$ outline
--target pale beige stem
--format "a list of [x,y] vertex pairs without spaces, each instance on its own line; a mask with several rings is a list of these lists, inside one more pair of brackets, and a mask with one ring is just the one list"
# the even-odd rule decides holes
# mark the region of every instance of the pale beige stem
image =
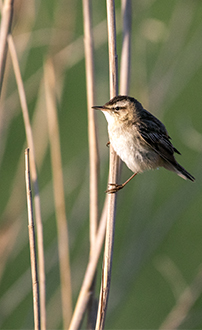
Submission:
[[1,93],[3,82],[3,78],[5,69],[7,54],[7,48],[8,50],[7,42],[7,38],[10,32],[11,28],[13,12],[13,6],[14,0],[5,0],[4,3],[2,11],[2,17],[0,31],[0,95]]
[[94,277],[96,271],[97,265],[103,244],[106,226],[106,219],[107,209],[108,199],[109,195],[107,195],[103,209],[102,215],[100,221],[99,227],[97,233],[96,242],[94,248],[94,252],[90,257],[89,262],[87,267],[82,285],[77,302],[72,319],[69,329],[70,330],[76,330],[80,328],[81,321],[82,321],[85,310],[88,303],[90,294],[91,294],[90,290]]
[[[87,97],[88,119],[88,130],[89,152],[89,213],[90,241],[90,256],[94,252],[94,248],[96,240],[97,231],[98,223],[98,168],[99,164],[98,149],[96,129],[95,116],[95,111],[91,108],[94,104],[95,85],[94,76],[94,61],[93,52],[94,48],[93,41],[93,36],[91,12],[91,0],[83,0],[83,13],[84,35],[84,46],[85,56],[86,76]],[[95,310],[95,306],[94,291],[95,281],[94,279],[91,290],[91,295],[88,306],[88,323],[87,325],[88,329],[93,329],[95,325],[96,316],[94,312]]]
[[[102,280],[98,310],[96,326],[96,330],[104,329],[109,293],[111,278],[112,261],[113,255],[114,232],[115,226],[116,204],[117,194],[109,194],[108,201],[107,225],[106,230],[105,248],[104,253],[103,265]],[[117,95],[118,91],[118,83],[117,64],[116,41],[115,9],[115,4],[113,0],[107,0],[107,8],[108,30],[108,42],[109,54],[110,96],[112,98]],[[109,178],[109,182],[117,183],[118,169],[118,157],[110,144],[110,155]]]
[[[120,75],[120,86],[119,90],[120,95],[128,95],[129,93],[130,78],[131,56],[131,38],[132,16],[132,7],[131,0],[122,0],[121,5],[122,3],[122,11],[123,31],[122,50],[121,54]],[[120,177],[122,166],[122,162],[120,159],[119,173],[119,177]]]
[[40,312],[39,291],[38,275],[37,266],[37,262],[36,249],[35,238],[34,221],[33,216],[32,197],[31,186],[30,177],[29,156],[29,150],[28,147],[25,151],[25,175],[26,187],[27,199],[28,221],[29,236],[30,252],[30,259],[31,265],[32,281],[33,297],[34,319],[34,328],[35,330],[39,330],[40,328]]
[[97,139],[95,117],[95,111],[91,108],[94,104],[94,87],[95,83],[94,78],[94,70],[93,47],[93,40],[91,16],[91,0],[83,0],[84,31],[84,46],[85,52],[86,74],[87,95],[88,111],[88,125],[89,147],[90,175],[90,234],[91,250],[95,242],[97,229],[98,225],[98,159],[98,152]]
[[30,164],[32,181],[33,183],[35,196],[34,197],[35,207],[35,211],[37,230],[37,240],[39,268],[40,299],[41,319],[41,329],[44,330],[46,329],[46,319],[45,296],[46,296],[45,292],[45,263],[44,259],[43,236],[43,227],[41,215],[41,210],[39,192],[36,167],[33,136],[29,116],[26,98],[24,87],[22,79],[19,65],[16,51],[12,36],[10,34],[8,37],[8,44],[12,62],[16,79],[22,110],[25,127],[26,136],[28,145],[30,149]]
[[188,313],[193,306],[194,304],[201,294],[202,288],[202,270],[201,267],[193,282],[190,286],[186,288],[179,298],[175,305],[162,324],[159,329],[161,330],[165,330],[169,329],[170,330],[179,329],[180,326],[184,320],[188,315]]
[[45,92],[47,108],[48,126],[50,145],[52,167],[53,177],[54,195],[56,214],[58,237],[59,264],[60,268],[61,289],[62,303],[63,325],[64,329],[68,329],[72,314],[72,299],[71,280],[69,256],[69,247],[68,230],[65,207],[65,198],[63,182],[62,164],[60,143],[58,122],[56,104],[56,85],[53,64],[49,58],[44,67],[44,74]]
[[129,92],[130,76],[131,52],[131,29],[132,9],[131,0],[122,0],[122,9],[123,29],[123,33],[122,50],[121,55],[120,76],[120,95],[128,95]]

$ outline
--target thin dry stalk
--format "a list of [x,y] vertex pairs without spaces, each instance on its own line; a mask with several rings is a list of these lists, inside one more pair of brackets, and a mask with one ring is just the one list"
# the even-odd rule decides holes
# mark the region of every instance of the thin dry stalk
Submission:
[[65,207],[65,198],[63,182],[63,178],[61,153],[58,122],[56,104],[56,85],[53,64],[49,58],[44,67],[44,74],[45,92],[47,108],[48,126],[50,145],[52,167],[53,177],[54,195],[58,236],[59,265],[60,269],[61,289],[62,303],[63,325],[64,329],[68,329],[72,314],[72,299],[71,280],[69,256],[69,247],[68,230]]
[[100,221],[95,244],[94,248],[94,252],[90,257],[87,267],[82,285],[77,302],[72,319],[69,329],[70,330],[75,330],[79,329],[81,323],[89,300],[90,295],[90,291],[95,274],[96,270],[103,244],[105,234],[106,224],[107,207],[108,201],[108,196],[106,196],[105,203],[103,209],[102,215]]
[[2,16],[0,32],[0,95],[1,93],[3,82],[3,78],[5,69],[7,54],[8,45],[7,42],[7,38],[10,32],[11,28],[13,12],[13,6],[14,0],[5,0],[4,3],[2,12]]
[[[94,249],[97,231],[98,223],[98,170],[99,162],[98,149],[96,129],[95,116],[95,112],[91,109],[94,104],[94,97],[95,93],[94,88],[95,84],[94,77],[94,66],[93,49],[94,51],[93,40],[91,10],[91,0],[83,0],[83,11],[84,33],[84,44],[85,56],[86,76],[87,96],[88,118],[88,130],[89,152],[89,168],[90,166],[89,175],[89,210],[90,232],[90,256],[94,251]],[[95,279],[92,285],[91,292],[91,296],[89,301],[88,310],[88,329],[93,329],[95,326],[96,315],[95,314],[94,288],[95,284]]]
[[35,157],[33,136],[30,122],[25,92],[19,65],[16,51],[12,36],[10,34],[8,37],[8,44],[15,75],[21,104],[23,116],[25,127],[27,142],[30,148],[30,164],[32,181],[33,183],[35,196],[34,197],[35,207],[35,211],[37,230],[37,237],[38,239],[37,244],[38,250],[39,272],[40,293],[41,325],[41,329],[44,330],[46,329],[46,319],[45,296],[45,263],[44,259],[43,236],[43,228],[41,216],[41,212],[39,192],[37,176]]
[[202,288],[202,270],[200,269],[193,282],[190,286],[186,288],[179,298],[176,304],[162,324],[159,329],[161,330],[165,330],[167,329],[171,330],[178,329],[187,316],[189,311],[190,311],[194,304],[201,294]]
[[[109,194],[108,199],[108,206],[107,223],[106,232],[105,247],[103,265],[102,280],[98,310],[97,320],[96,325],[96,329],[104,329],[104,326],[107,308],[111,278],[112,261],[113,255],[114,233],[115,227],[116,205],[117,194]],[[118,91],[117,52],[116,51],[116,35],[115,12],[115,5],[114,0],[107,0],[107,8],[108,30],[108,37],[109,57],[110,91],[110,96],[111,98],[117,95]],[[109,179],[109,183],[116,183],[118,174],[118,157],[112,147],[110,145],[110,158]]]
[[121,55],[120,76],[120,94],[123,95],[128,95],[129,92],[130,76],[131,52],[131,31],[132,11],[131,0],[122,0],[122,7],[123,27],[123,34],[122,51]]
[[86,74],[87,93],[88,113],[88,125],[89,147],[90,175],[90,235],[91,249],[93,252],[93,247],[95,243],[96,236],[98,224],[98,159],[99,161],[98,153],[97,136],[96,132],[95,113],[92,109],[92,107],[94,104],[94,87],[95,83],[94,78],[94,70],[93,47],[93,38],[91,18],[91,0],[83,0],[84,31],[84,46],[85,52]]
[[[131,53],[131,39],[132,7],[131,0],[122,0],[122,11],[123,29],[123,33],[122,50],[121,55],[120,76],[120,95],[128,95],[129,91],[130,77]],[[119,174],[119,178],[121,172],[122,166],[122,162],[120,159]]]
[[34,314],[34,326],[35,330],[39,330],[40,328],[40,312],[39,291],[38,275],[37,264],[36,249],[35,238],[34,221],[33,216],[32,197],[31,186],[30,177],[29,156],[29,150],[28,147],[25,151],[25,174],[26,186],[27,198],[28,220],[29,237],[30,251],[31,270],[32,276],[33,300]]

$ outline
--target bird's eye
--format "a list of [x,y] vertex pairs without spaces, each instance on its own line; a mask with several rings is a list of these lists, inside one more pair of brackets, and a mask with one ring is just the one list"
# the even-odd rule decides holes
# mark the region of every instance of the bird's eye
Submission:
[[117,105],[115,108],[116,111],[119,111],[120,109],[119,105],[118,107]]

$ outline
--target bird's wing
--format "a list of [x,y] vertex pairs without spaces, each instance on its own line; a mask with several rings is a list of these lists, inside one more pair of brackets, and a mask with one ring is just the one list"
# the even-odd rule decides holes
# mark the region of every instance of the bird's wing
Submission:
[[171,163],[176,163],[174,156],[173,157],[174,152],[180,154],[180,153],[172,144],[170,140],[171,140],[164,125],[155,117],[151,114],[145,110],[140,119],[135,124],[139,133],[146,143],[157,153],[164,159]]

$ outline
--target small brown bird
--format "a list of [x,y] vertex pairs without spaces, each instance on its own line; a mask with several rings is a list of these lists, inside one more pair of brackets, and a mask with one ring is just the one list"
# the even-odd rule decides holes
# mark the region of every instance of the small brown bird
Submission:
[[104,114],[108,123],[108,130],[110,142],[113,148],[122,161],[124,161],[130,170],[135,173],[124,183],[120,185],[116,184],[109,184],[114,187],[106,191],[109,193],[114,193],[121,189],[138,173],[151,169],[155,169],[159,167],[163,167],[176,173],[184,179],[195,180],[195,178],[182,167],[176,160],[173,153],[181,153],[172,145],[171,140],[164,125],[154,116],[142,107],[142,105],[134,98],[127,96],[116,96],[104,105],[102,106],[93,106],[93,108],[101,110]]

